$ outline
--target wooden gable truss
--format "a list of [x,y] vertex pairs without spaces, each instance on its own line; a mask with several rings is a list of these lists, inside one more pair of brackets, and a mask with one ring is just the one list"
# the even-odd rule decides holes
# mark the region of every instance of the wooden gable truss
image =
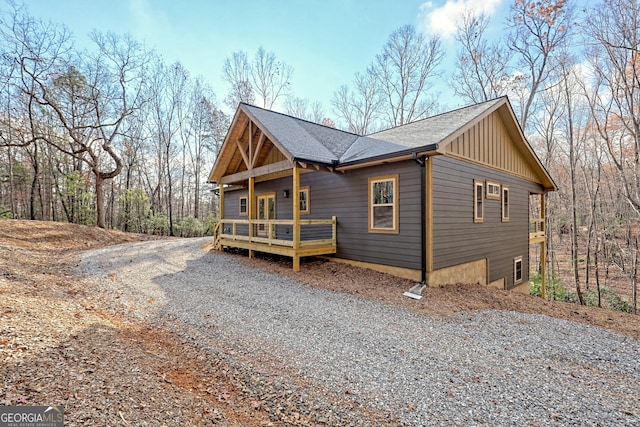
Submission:
[[216,182],[220,185],[236,183],[246,183],[250,177],[266,180],[289,175],[294,168],[294,164],[273,138],[246,114],[243,110],[239,110],[232,124],[215,164],[209,179]]

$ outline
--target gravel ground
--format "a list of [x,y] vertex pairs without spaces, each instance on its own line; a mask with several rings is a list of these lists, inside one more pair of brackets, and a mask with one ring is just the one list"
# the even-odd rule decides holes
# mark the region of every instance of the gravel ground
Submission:
[[250,268],[233,255],[205,252],[199,247],[208,239],[184,239],[120,245],[84,252],[80,269],[97,283],[90,291],[115,307],[149,323],[170,328],[217,355],[224,354],[228,362],[247,375],[248,392],[267,401],[270,394],[286,394],[299,413],[310,416],[315,423],[337,425],[375,425],[381,423],[418,426],[441,425],[561,426],[640,425],[640,341],[614,333],[546,316],[500,311],[460,313],[440,320],[412,313],[402,308],[304,286],[284,277]]

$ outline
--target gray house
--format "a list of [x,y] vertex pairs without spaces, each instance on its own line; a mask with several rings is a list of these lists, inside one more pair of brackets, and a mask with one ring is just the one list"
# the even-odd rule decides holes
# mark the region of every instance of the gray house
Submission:
[[252,257],[255,251],[284,255],[292,258],[294,271],[300,269],[300,257],[326,255],[335,260],[386,272],[434,286],[461,283],[480,283],[506,289],[528,285],[530,244],[541,245],[544,257],[544,194],[557,188],[524,137],[507,98],[502,97],[366,136],[361,136],[246,104],[239,106],[209,178],[218,185],[220,197],[220,221],[214,235],[216,248],[245,248]]

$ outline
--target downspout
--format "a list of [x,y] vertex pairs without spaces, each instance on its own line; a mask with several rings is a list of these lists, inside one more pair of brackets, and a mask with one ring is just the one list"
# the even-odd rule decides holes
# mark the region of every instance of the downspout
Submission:
[[422,299],[422,292],[426,286],[427,282],[426,245],[426,169],[426,156],[419,157],[415,151],[412,155],[413,160],[421,167],[420,182],[421,218],[421,282],[413,287],[408,291],[403,293],[403,295],[414,299]]

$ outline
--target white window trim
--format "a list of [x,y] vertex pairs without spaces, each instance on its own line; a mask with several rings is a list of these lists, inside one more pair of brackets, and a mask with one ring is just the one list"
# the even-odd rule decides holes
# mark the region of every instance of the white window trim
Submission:
[[[310,212],[310,193],[309,186],[304,186],[306,187],[300,187],[299,191],[300,195],[302,192],[306,193],[306,210],[304,210],[300,209],[300,214],[309,214]],[[299,201],[301,201],[301,198],[299,198]]]
[[[486,183],[486,198],[489,199],[500,200],[501,198],[501,185],[498,183],[493,181],[487,180]],[[494,190],[497,186],[497,193],[494,193],[490,192],[490,188],[494,188]]]
[[[244,195],[246,196],[240,196],[238,200],[238,212],[240,216],[248,216],[248,207],[249,209],[248,200],[248,195]],[[240,202],[244,199],[245,201],[245,212],[242,211],[242,202]]]
[[[514,285],[521,283],[523,280],[524,275],[523,272],[523,258],[524,257],[521,256],[514,258],[514,271],[513,275],[514,279]],[[517,264],[520,263],[520,279],[517,278]]]
[[[508,186],[502,186],[501,195],[501,204],[502,218],[502,222],[509,222],[510,218],[510,206],[511,202],[510,191]],[[505,204],[505,192],[506,194],[506,207]]]
[[[484,181],[474,180],[473,193],[473,203],[474,223],[480,223],[484,222]],[[481,205],[481,212],[478,212],[478,201]],[[478,192],[478,187],[480,187],[480,192]]]

